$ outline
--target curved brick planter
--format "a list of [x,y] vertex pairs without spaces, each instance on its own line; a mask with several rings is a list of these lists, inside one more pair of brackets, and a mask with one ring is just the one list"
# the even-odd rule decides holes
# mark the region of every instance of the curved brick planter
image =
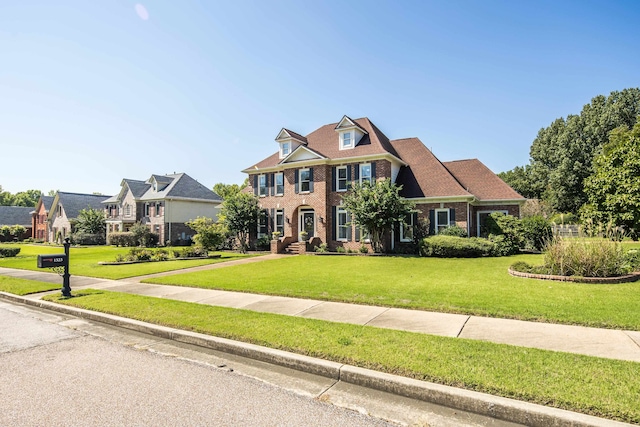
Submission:
[[548,275],[519,272],[509,268],[508,271],[510,275],[517,277],[532,278],[542,280],[549,280],[580,283],[601,284],[613,284],[633,282],[640,279],[640,272],[635,272],[624,276],[608,277],[590,277],[568,276]]

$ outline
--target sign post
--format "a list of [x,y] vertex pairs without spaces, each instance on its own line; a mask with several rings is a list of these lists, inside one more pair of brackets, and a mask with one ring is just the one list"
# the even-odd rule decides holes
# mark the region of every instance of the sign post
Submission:
[[71,297],[69,265],[70,239],[65,237],[64,245],[63,243],[65,254],[38,255],[37,262],[37,268],[50,268],[63,277],[62,295],[66,297]]

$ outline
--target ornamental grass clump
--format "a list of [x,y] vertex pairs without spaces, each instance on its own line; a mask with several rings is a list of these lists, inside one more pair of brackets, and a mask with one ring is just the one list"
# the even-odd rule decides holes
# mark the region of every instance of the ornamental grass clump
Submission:
[[592,240],[555,238],[546,245],[544,252],[544,264],[551,275],[593,277],[613,277],[626,274],[633,270],[633,266],[629,263],[627,255],[619,242],[604,239]]

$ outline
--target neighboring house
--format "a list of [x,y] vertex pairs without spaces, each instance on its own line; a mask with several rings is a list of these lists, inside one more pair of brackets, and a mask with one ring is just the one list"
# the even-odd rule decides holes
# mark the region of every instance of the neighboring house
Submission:
[[32,233],[31,237],[37,240],[47,241],[49,234],[49,228],[48,215],[54,199],[54,196],[46,196],[42,195],[39,199],[32,213]]
[[259,198],[262,211],[257,229],[257,237],[267,236],[273,231],[279,231],[285,243],[297,242],[303,229],[313,240],[313,244],[327,243],[332,250],[339,246],[354,249],[367,242],[366,232],[351,224],[350,214],[342,206],[341,198],[354,182],[375,181],[387,178],[403,188],[400,195],[416,203],[416,212],[398,225],[392,234],[386,238],[390,248],[412,241],[414,226],[419,218],[429,219],[431,235],[454,224],[465,228],[470,236],[482,235],[488,213],[499,211],[518,216],[525,199],[476,159],[441,163],[418,138],[390,140],[367,118],[353,120],[345,115],[338,123],[325,125],[305,136],[283,128],[275,139],[279,145],[278,152],[244,170],[249,176],[249,189]]
[[103,210],[102,202],[111,196],[104,195],[86,194],[62,192],[58,191],[55,195],[48,213],[49,233],[48,242],[56,242],[60,243],[65,238],[70,236],[73,232],[72,225],[72,221],[76,219],[81,210],[90,208],[92,209]]
[[[17,225],[25,227],[26,231],[22,236],[13,236],[21,241],[30,237],[32,228],[31,219],[31,212],[33,211],[33,207],[10,206],[0,206],[0,227],[7,226],[11,227]],[[4,238],[0,235],[0,242]],[[14,237],[10,237],[11,240]]]
[[141,223],[147,225],[151,231],[159,235],[159,242],[177,244],[189,242],[195,232],[184,224],[201,216],[211,218],[216,221],[222,199],[214,192],[184,173],[168,175],[153,175],[145,181],[122,179],[120,193],[102,202],[107,218],[107,241],[110,233],[129,231],[130,227],[136,223]]

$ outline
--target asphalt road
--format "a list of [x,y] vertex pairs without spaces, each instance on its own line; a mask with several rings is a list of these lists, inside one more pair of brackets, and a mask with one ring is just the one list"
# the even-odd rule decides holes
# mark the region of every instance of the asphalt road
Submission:
[[[232,371],[223,363],[219,367],[213,364],[164,355],[136,346],[119,343],[51,322],[48,316],[19,306],[0,302],[0,367],[2,374],[0,384],[0,426],[305,426],[385,426],[384,421],[300,395]],[[73,319],[68,319],[69,325],[73,327]]]

